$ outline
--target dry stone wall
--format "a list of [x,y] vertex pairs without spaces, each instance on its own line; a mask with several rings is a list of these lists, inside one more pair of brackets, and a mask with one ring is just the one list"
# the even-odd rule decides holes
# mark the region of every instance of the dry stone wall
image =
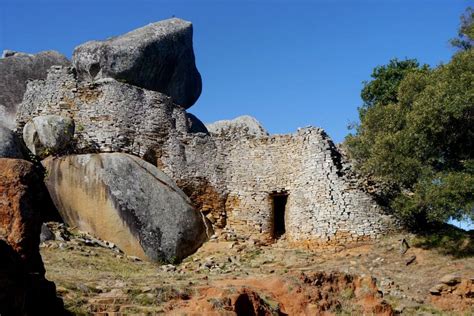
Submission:
[[292,135],[276,135],[265,137],[217,138],[218,151],[222,153],[228,196],[226,208],[228,226],[235,229],[237,233],[244,233],[256,236],[273,237],[274,221],[272,193],[284,193],[288,195],[285,211],[285,220],[286,236],[290,241],[315,244],[340,243],[352,242],[374,238],[396,227],[395,219],[384,214],[382,209],[367,195],[345,178],[339,154],[334,145],[323,130],[316,128],[305,128]]
[[17,117],[17,124],[19,131],[31,119],[40,115],[58,115],[72,118],[75,122],[76,134],[75,150],[79,152],[115,152],[119,151],[133,154],[142,157],[158,143],[163,141],[171,131],[186,132],[185,110],[172,103],[171,98],[161,93],[144,89],[111,79],[104,79],[89,83],[78,82],[75,77],[74,70],[70,68],[57,66],[51,68],[46,79],[29,82],[23,101],[20,105]]

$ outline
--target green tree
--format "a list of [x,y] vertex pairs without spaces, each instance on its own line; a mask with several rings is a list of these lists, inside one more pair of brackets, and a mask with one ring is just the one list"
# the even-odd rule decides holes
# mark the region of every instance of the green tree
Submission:
[[[365,82],[360,96],[364,102],[359,108],[360,124],[355,127],[356,135],[349,135],[345,140],[356,163],[356,166],[366,174],[372,174],[379,178],[389,177],[383,181],[389,184],[400,183],[399,179],[393,178],[394,174],[390,170],[402,163],[407,163],[406,159],[399,159],[399,154],[404,158],[404,153],[393,150],[393,143],[400,135],[396,134],[406,126],[406,113],[411,106],[409,94],[415,92],[411,90],[402,96],[405,99],[399,102],[399,95],[398,91],[403,80],[410,74],[420,78],[430,70],[427,65],[420,66],[414,58],[401,61],[393,59],[386,65],[376,67],[371,76],[373,81]],[[421,85],[421,81],[417,81],[417,85]]]
[[[349,135],[345,142],[359,172],[373,179],[384,188],[382,193],[397,214],[406,220],[407,224],[414,226],[443,222],[451,218],[461,219],[467,217],[474,220],[474,49],[466,43],[461,51],[454,55],[451,61],[434,69],[419,65],[415,60],[391,60],[388,65],[376,67],[372,76],[373,80],[365,83],[362,92],[363,106],[359,108],[360,120],[354,135]],[[464,18],[461,27],[463,34],[469,34],[471,22]],[[472,16],[472,9],[468,13]]]
[[[362,106],[358,109],[362,119],[366,111],[370,108],[376,105],[387,105],[398,101],[397,93],[399,84],[407,74],[420,69],[420,66],[417,60],[413,59],[400,60],[396,59],[391,59],[388,65],[379,66],[374,69],[372,75],[371,73],[372,81],[364,82],[364,86],[361,93],[361,97],[364,102]],[[427,68],[427,66],[423,66],[422,68]]]
[[461,23],[460,27],[458,31],[458,37],[451,40],[451,44],[461,50],[466,50],[471,49],[474,45],[474,11],[471,7],[467,7],[466,11],[461,17]]

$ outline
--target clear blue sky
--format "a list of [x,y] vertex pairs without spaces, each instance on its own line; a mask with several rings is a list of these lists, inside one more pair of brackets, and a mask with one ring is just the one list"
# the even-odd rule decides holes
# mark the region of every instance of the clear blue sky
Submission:
[[89,40],[106,38],[174,15],[194,22],[194,44],[198,67],[203,77],[203,92],[199,100],[190,110],[205,122],[231,118],[245,114],[255,116],[272,133],[285,133],[310,125],[322,127],[339,143],[347,133],[347,123],[357,120],[357,106],[361,105],[360,94],[363,80],[367,80],[374,66],[385,63],[392,57],[412,57],[431,65],[448,61],[453,52],[447,41],[456,35],[460,15],[472,1],[452,0],[424,0],[280,1],[217,1],[65,0],[61,1],[49,0],[0,0],[0,49],[11,49],[28,52],[55,49],[70,57],[75,46]]

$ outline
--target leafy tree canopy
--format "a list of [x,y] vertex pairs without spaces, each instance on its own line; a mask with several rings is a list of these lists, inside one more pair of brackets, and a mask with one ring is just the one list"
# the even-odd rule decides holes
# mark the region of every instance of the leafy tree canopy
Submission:
[[471,7],[467,7],[466,11],[461,17],[461,23],[460,27],[458,31],[458,37],[451,40],[451,44],[456,47],[462,50],[466,50],[471,49],[474,45],[474,11]]
[[[384,194],[395,212],[413,226],[444,222],[451,218],[461,219],[467,217],[474,220],[474,49],[471,45],[473,37],[473,11],[469,9],[462,20],[461,27],[465,42],[462,50],[455,54],[450,62],[432,69],[412,59],[401,61],[394,59],[384,66],[376,67],[372,75],[372,81],[365,83],[361,94],[364,104],[359,110],[360,122],[354,135],[349,135],[345,141],[350,155],[359,171],[384,185]],[[466,14],[470,16],[470,20],[466,19]]]

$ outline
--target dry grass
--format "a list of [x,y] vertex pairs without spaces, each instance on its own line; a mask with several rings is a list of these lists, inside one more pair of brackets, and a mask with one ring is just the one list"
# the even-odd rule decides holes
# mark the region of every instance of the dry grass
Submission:
[[[290,281],[298,273],[306,271],[338,271],[359,275],[364,274],[376,277],[385,297],[394,308],[408,315],[427,314],[449,315],[450,311],[442,311],[429,304],[429,289],[445,274],[453,273],[466,277],[474,277],[474,256],[455,257],[436,250],[422,248],[423,237],[411,235],[397,235],[387,237],[377,242],[339,251],[313,251],[289,248],[283,240],[271,246],[256,246],[249,243],[239,244],[228,242],[208,242],[196,253],[177,266],[175,271],[167,271],[157,265],[147,262],[136,262],[105,248],[81,246],[67,244],[64,249],[43,247],[41,251],[46,268],[48,278],[56,283],[59,294],[63,297],[67,307],[76,314],[87,314],[101,307],[100,300],[111,296],[117,298],[117,302],[102,306],[110,309],[113,304],[124,306],[127,315],[142,314],[147,315],[162,314],[166,313],[168,302],[178,299],[185,300],[198,295],[200,289],[213,283],[250,277],[257,278],[276,276],[286,278]],[[412,247],[403,256],[399,252],[400,238],[406,238]],[[352,313],[350,304],[342,304],[342,308],[335,313],[345,315]],[[341,298],[342,302],[350,300],[351,293],[342,292]],[[416,256],[415,262],[407,266],[405,262],[410,256]],[[211,268],[204,267],[206,262]],[[270,305],[276,304],[269,299]],[[57,246],[59,242],[51,242]]]

